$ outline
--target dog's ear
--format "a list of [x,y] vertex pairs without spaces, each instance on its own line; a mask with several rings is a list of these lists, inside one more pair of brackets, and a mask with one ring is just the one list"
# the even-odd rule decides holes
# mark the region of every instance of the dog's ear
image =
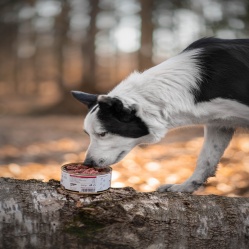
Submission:
[[86,105],[89,109],[95,105],[97,104],[97,99],[98,95],[94,94],[90,94],[79,91],[71,91],[72,94],[74,98],[75,98],[82,103]]
[[128,122],[132,120],[135,116],[136,111],[135,109],[131,107],[129,108],[125,107],[120,99],[114,97],[113,99],[112,97],[105,95],[99,95],[98,98],[98,102],[100,110],[104,111],[104,112],[108,111],[108,113],[110,113],[121,122]]

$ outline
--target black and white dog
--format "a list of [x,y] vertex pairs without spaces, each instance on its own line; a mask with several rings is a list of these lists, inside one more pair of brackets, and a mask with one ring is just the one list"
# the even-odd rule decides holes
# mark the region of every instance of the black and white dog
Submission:
[[193,125],[205,125],[204,135],[205,139],[203,147],[197,162],[197,166],[192,176],[181,184],[167,184],[160,187],[157,191],[192,192],[199,188],[209,177],[214,175],[219,161],[230,141],[236,128],[249,126],[249,39],[237,39],[231,40],[211,38],[204,38],[194,42],[178,55],[164,62],[141,73],[134,72],[106,95],[94,95],[76,91],[71,92],[75,98],[89,107],[89,112],[84,121],[84,129],[90,136],[90,143],[84,164],[89,166],[104,167],[118,162],[135,146],[142,143],[155,143],[161,140],[169,130],[177,127]]

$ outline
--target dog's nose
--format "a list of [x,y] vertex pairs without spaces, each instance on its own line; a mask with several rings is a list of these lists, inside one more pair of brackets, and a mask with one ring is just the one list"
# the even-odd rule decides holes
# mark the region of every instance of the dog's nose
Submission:
[[90,167],[92,167],[96,166],[95,161],[91,158],[86,158],[84,162],[83,161],[83,165]]

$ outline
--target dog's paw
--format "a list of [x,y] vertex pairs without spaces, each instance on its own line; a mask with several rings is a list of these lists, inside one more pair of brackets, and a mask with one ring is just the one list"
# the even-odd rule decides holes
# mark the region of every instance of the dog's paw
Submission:
[[192,193],[195,189],[194,190],[192,186],[190,186],[182,184],[166,184],[161,186],[156,190],[161,193],[166,192],[179,192]]
[[166,192],[170,192],[169,189],[175,184],[164,184],[166,185],[161,185],[161,186],[157,188],[157,191],[161,193]]

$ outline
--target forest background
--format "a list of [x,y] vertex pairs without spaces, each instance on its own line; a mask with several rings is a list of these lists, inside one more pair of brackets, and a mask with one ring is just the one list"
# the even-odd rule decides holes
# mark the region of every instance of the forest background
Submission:
[[[82,128],[83,119],[87,110],[73,99],[70,90],[78,90],[94,93],[106,93],[135,70],[142,71],[167,59],[182,51],[187,45],[199,38],[211,36],[222,38],[249,38],[249,0],[188,0],[184,1],[176,0],[14,0],[0,0],[0,7],[0,176],[24,179],[36,178],[46,181],[52,178],[60,180],[60,166],[65,163],[83,161],[89,141]],[[160,144],[136,147],[124,160],[113,166],[113,174],[112,187],[131,186],[140,191],[153,191],[162,183],[181,183],[192,174],[203,140],[203,127],[190,127],[170,132]],[[216,194],[232,196],[249,196],[249,139],[247,131],[239,130],[220,162],[216,177],[211,179],[197,194]]]

